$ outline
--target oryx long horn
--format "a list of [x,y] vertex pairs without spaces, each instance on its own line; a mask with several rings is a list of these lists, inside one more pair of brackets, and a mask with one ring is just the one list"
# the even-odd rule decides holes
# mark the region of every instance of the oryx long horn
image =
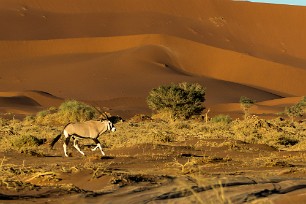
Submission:
[[97,107],[93,106],[96,110],[97,111],[100,113],[100,116],[104,116],[104,118],[109,119],[108,115],[104,112],[101,112]]
[[102,112],[104,113],[100,112],[102,116],[103,115],[107,118],[105,119],[109,119],[108,115],[104,112]]

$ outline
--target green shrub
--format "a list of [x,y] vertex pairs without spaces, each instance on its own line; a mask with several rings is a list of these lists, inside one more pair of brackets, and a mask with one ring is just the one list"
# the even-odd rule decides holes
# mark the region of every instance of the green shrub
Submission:
[[0,127],[7,125],[8,121],[8,120],[1,117],[0,118]]
[[0,142],[0,146],[3,151],[11,150],[15,150],[21,152],[29,150],[38,150],[37,147],[45,143],[46,141],[46,139],[41,139],[37,137],[30,134],[24,133],[26,134],[16,135],[7,135],[1,138]]
[[194,115],[202,114],[201,113],[204,109],[203,103],[205,100],[205,89],[201,85],[194,83],[192,84],[184,82],[183,83],[161,86],[150,91],[149,95],[147,98],[147,103],[150,109],[154,111],[161,112],[169,112],[173,118],[188,118]]
[[240,100],[240,104],[242,109],[244,113],[244,118],[246,119],[249,115],[249,109],[254,105],[256,101],[254,101],[254,100],[244,96],[241,96]]
[[[42,124],[48,125],[49,124],[66,124],[72,122],[80,122],[97,118],[101,115],[100,114],[97,109],[85,103],[74,100],[67,100],[60,105],[58,109],[57,108],[51,107],[47,110],[45,110],[38,112],[34,118],[35,122]],[[29,122],[33,119],[29,118],[24,119],[25,123],[27,121]]]
[[93,107],[82,102],[81,102],[74,100],[69,100],[67,101],[66,101],[59,106],[58,114],[66,119],[70,122],[73,122],[84,121],[92,119],[96,117],[98,117],[99,114],[97,110]]
[[287,146],[292,146],[300,142],[298,141],[300,140],[298,140],[294,138],[292,138],[288,136],[282,136],[278,138],[278,141],[280,145]]
[[227,124],[231,122],[232,120],[232,118],[228,115],[218,114],[220,115],[217,115],[212,118],[211,117],[211,122],[220,123],[220,122],[224,123],[228,123]]
[[181,130],[182,129],[191,129],[191,125],[189,123],[191,122],[187,121],[179,121],[173,124],[173,126],[177,129]]
[[293,123],[294,119],[294,118],[298,117],[302,117],[304,115],[306,106],[306,97],[304,96],[298,103],[292,106],[288,107],[285,108],[284,114],[286,114],[289,118],[290,116],[290,118]]
[[11,140],[11,144],[12,146],[18,148],[16,149],[20,149],[26,146],[27,147],[31,147],[38,146],[43,144],[45,140],[44,139],[40,139],[34,136],[30,135],[20,135],[16,136],[12,136],[15,138]]

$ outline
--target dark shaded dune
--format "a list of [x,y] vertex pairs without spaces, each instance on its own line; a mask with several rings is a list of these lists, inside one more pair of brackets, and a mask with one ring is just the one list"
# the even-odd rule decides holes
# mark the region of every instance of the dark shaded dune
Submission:
[[64,99],[58,97],[46,92],[42,91],[33,90],[31,91],[25,91],[20,93],[29,98],[30,98],[40,104],[40,106],[44,107],[57,106],[61,103],[62,103]]
[[7,92],[0,92],[0,112],[3,113],[8,113],[13,114],[17,117],[35,113],[41,110],[51,106],[58,106],[63,100],[48,93],[39,91],[31,91],[15,92],[11,92],[5,91]]
[[0,97],[0,102],[1,106],[7,107],[16,106],[39,106],[39,103],[38,103],[34,100],[30,98],[23,96],[14,96],[10,97]]
[[[25,105],[34,106],[50,106],[50,104],[55,104],[60,102],[58,101],[62,101],[63,99],[57,97],[52,95],[52,94],[46,92],[33,90],[34,91],[27,91],[17,92],[12,91],[0,92],[0,96],[3,100],[4,103],[6,99],[8,102],[15,103],[13,102],[20,103]],[[24,101],[24,102],[21,101],[25,100]],[[9,104],[11,103],[6,103]]]
[[285,98],[277,99],[265,101],[257,103],[259,105],[268,106],[272,106],[276,107],[274,106],[283,107],[290,106],[291,104],[295,104],[299,102],[301,99],[302,101],[302,97],[289,97]]

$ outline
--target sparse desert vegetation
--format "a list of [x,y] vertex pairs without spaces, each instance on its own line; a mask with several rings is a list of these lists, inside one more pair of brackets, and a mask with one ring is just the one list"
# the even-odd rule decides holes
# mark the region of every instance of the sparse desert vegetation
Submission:
[[[64,158],[62,144],[57,144],[54,150],[49,149],[49,142],[60,133],[67,121],[81,121],[100,118],[99,110],[82,102],[74,101],[66,101],[57,108],[53,107],[22,120],[12,119],[1,119],[0,128],[1,136],[0,143],[2,159],[0,167],[1,175],[0,182],[3,190],[8,193],[2,195],[4,199],[38,199],[43,200],[45,189],[56,192],[64,197],[65,194],[78,194],[88,196],[97,196],[102,200],[107,198],[104,194],[115,193],[117,188],[122,188],[152,186],[148,189],[156,197],[152,200],[168,200],[171,196],[157,194],[152,189],[171,183],[179,185],[179,189],[169,191],[179,200],[202,202],[210,196],[211,203],[217,202],[226,203],[235,202],[236,197],[231,197],[226,191],[227,181],[223,179],[231,175],[239,175],[242,180],[248,177],[267,178],[266,183],[274,182],[268,179],[271,175],[277,174],[279,183],[285,180],[284,175],[299,179],[306,171],[305,161],[306,139],[306,124],[305,120],[293,121],[289,118],[262,119],[254,115],[235,119],[227,115],[217,115],[211,118],[206,122],[203,117],[189,115],[189,119],[173,118],[174,114],[168,115],[160,111],[154,116],[137,115],[125,121],[118,121],[115,125],[118,130],[114,133],[105,133],[100,138],[107,156],[102,157],[89,149],[93,144],[91,140],[82,140],[81,144],[88,157],[81,157],[74,148],[69,148],[72,158]],[[81,174],[84,179],[84,183],[73,182],[73,178]],[[36,192],[35,196],[22,197],[25,192]],[[192,186],[181,178],[190,178],[196,187]],[[105,183],[89,187],[89,184],[100,180]],[[248,180],[245,185],[255,185]],[[257,199],[256,195],[247,199]]]

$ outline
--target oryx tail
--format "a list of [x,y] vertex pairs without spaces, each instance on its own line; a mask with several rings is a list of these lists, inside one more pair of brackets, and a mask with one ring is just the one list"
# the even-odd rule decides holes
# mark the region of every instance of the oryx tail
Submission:
[[[61,131],[61,133],[54,138],[51,142],[50,144],[50,148],[52,149],[56,142],[59,140],[63,133],[63,131]],[[70,123],[69,123],[63,128],[65,129]]]
[[61,133],[55,137],[51,142],[50,145],[51,150],[55,144],[60,138],[62,135],[62,133]]

